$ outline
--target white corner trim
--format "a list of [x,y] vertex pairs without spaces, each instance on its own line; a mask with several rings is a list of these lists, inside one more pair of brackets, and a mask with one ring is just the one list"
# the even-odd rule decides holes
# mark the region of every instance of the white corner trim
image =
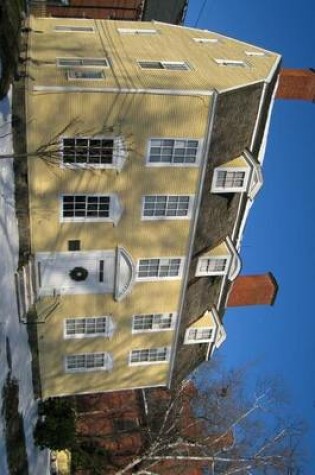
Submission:
[[185,296],[185,292],[188,280],[189,268],[193,250],[194,239],[196,231],[197,224],[205,178],[207,169],[208,157],[211,142],[215,116],[219,94],[217,90],[213,90],[213,101],[209,108],[207,122],[207,130],[203,145],[202,156],[202,161],[200,165],[199,183],[200,183],[199,189],[195,199],[195,209],[191,223],[191,224],[187,255],[183,272],[183,279],[180,300],[178,308],[178,318],[176,323],[176,327],[174,341],[170,358],[170,367],[167,382],[167,386],[170,387],[174,368],[179,337],[180,323],[183,310]]
[[146,88],[148,89],[140,88],[124,88],[102,87],[93,87],[71,86],[54,86],[36,85],[31,87],[34,92],[53,93],[71,93],[69,92],[78,93],[76,92],[83,93],[85,92],[90,93],[96,93],[103,92],[101,93],[122,94],[143,94],[160,95],[183,96],[213,96],[213,90],[186,89],[160,89]]

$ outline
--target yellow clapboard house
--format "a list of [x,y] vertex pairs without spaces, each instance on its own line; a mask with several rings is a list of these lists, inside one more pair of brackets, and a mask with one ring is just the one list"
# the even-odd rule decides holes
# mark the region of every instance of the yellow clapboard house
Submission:
[[27,136],[32,251],[36,273],[37,313],[44,323],[38,326],[39,361],[43,397],[169,385],[181,379],[219,346],[225,337],[222,319],[229,287],[240,271],[239,247],[248,211],[262,183],[261,169],[280,60],[279,55],[215,33],[159,23],[41,18],[31,18],[30,25],[26,92]]

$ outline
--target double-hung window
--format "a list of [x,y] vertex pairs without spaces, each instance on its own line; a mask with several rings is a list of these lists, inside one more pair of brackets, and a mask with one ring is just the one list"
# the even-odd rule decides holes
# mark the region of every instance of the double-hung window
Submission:
[[188,195],[149,195],[144,197],[143,203],[142,218],[147,220],[170,219],[179,219],[190,218],[192,212],[193,202],[193,197]]
[[104,73],[102,69],[69,69],[68,72],[68,80],[101,80],[105,78],[105,77]]
[[108,353],[104,352],[97,353],[88,353],[69,355],[65,356],[65,371],[69,373],[83,372],[87,372],[99,370],[110,370],[112,367],[112,359]]
[[224,188],[222,189],[229,188],[238,189],[242,189],[244,185],[246,174],[244,171],[233,171],[223,170],[219,170],[217,171],[216,180],[216,186],[219,188]]
[[217,64],[221,66],[232,67],[237,67],[244,68],[249,67],[249,64],[244,61],[240,60],[224,59],[220,59],[214,58],[214,60]]
[[62,195],[61,214],[61,221],[79,222],[84,221],[111,221],[115,223],[119,220],[122,210],[117,195],[85,195]]
[[80,338],[93,337],[100,336],[109,337],[112,332],[112,325],[110,325],[110,319],[105,316],[100,317],[73,318],[66,319],[64,323],[64,338]]
[[163,70],[182,71],[186,71],[191,69],[188,63],[180,61],[181,62],[159,61],[138,61],[138,63],[141,69],[158,70]]
[[126,35],[153,35],[157,34],[157,30],[156,29],[132,28],[118,28],[117,30],[119,34]]
[[109,66],[109,62],[107,58],[92,58],[88,57],[80,58],[66,57],[62,57],[57,59],[57,63],[58,67],[66,68],[73,67],[98,67],[103,68],[101,67],[108,68]]
[[167,362],[169,361],[170,351],[170,347],[157,347],[159,348],[154,348],[136,349],[132,350],[129,355],[129,361],[130,365],[137,365],[150,364]]
[[94,33],[95,31],[94,27],[92,26],[84,26],[64,25],[57,25],[54,27],[54,31],[57,32],[68,32],[73,33],[71,32],[90,33]]
[[85,168],[89,167],[96,168],[116,168],[121,169],[124,163],[126,156],[123,140],[119,137],[112,138],[100,136],[101,137],[75,137],[63,138],[61,144],[62,163],[67,166],[74,167]]
[[166,330],[170,330],[174,328],[176,317],[176,313],[159,313],[155,314],[135,315],[133,317],[132,331],[135,333],[138,332],[145,332]]
[[154,258],[152,259],[140,259],[138,262],[137,279],[151,280],[162,279],[174,279],[181,278],[183,270],[184,258]]
[[151,139],[149,143],[148,157],[147,161],[149,166],[187,166],[196,165],[199,163],[201,154],[201,141],[193,139]]
[[213,329],[211,328],[190,328],[186,330],[185,339],[185,343],[197,343],[208,342],[212,340],[213,336]]
[[205,276],[224,275],[227,269],[228,259],[227,257],[202,257],[198,261],[196,276]]

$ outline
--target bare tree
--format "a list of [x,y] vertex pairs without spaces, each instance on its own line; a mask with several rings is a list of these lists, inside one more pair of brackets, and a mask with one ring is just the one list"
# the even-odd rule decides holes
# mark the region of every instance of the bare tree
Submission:
[[153,393],[148,397],[149,413],[151,417],[147,434],[148,445],[141,455],[135,458],[124,467],[116,471],[116,475],[132,474],[147,475],[174,473],[175,474],[189,474],[189,468],[199,468],[211,475],[239,475],[262,474],[266,475],[285,474],[298,474],[298,447],[304,428],[302,424],[285,420],[283,409],[284,402],[278,386],[272,381],[266,381],[258,386],[251,394],[246,394],[244,387],[244,375],[242,371],[233,371],[215,379],[208,387],[198,390],[191,384],[185,384],[173,393],[164,407],[160,398],[154,401]]

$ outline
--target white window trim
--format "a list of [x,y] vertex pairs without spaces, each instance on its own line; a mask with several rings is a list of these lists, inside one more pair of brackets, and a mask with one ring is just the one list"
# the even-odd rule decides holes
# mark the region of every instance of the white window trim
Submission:
[[[142,59],[138,59],[137,62],[139,69],[143,71],[145,70],[156,71],[168,71],[172,72],[179,73],[190,71],[194,69],[191,65],[192,64],[185,61],[168,61],[156,59],[147,59],[149,60]],[[141,67],[141,62],[146,63],[160,63],[164,66],[166,64],[183,65],[188,66],[184,69],[169,69],[164,67],[162,68],[145,68]]]
[[[65,373],[73,374],[76,373],[96,372],[99,371],[109,371],[111,370],[113,366],[113,362],[111,357],[109,353],[107,352],[96,352],[94,353],[83,353],[69,354],[64,356],[64,369]],[[91,355],[91,354],[96,355],[104,354],[104,366],[100,367],[84,368],[73,368],[69,369],[67,366],[67,358],[72,356]]]
[[[137,262],[136,277],[136,281],[139,282],[147,282],[154,281],[158,282],[160,281],[179,280],[182,278],[183,274],[184,265],[185,261],[185,257],[181,256],[168,256],[166,257],[144,257],[140,259],[139,258]],[[173,259],[180,259],[180,263],[179,272],[178,276],[174,276],[156,277],[157,276],[140,277],[138,276],[139,270],[140,261],[143,260],[150,260],[153,259],[157,259],[161,260],[166,259],[168,260]]]
[[[129,352],[128,361],[129,366],[145,366],[150,365],[165,364],[169,363],[170,360],[171,348],[170,346],[166,346],[164,347],[144,348],[135,348]],[[167,352],[166,353],[166,359],[161,361],[152,361],[132,362],[131,360],[132,352],[133,350],[137,351],[146,350],[154,350],[159,349],[162,348],[166,348]]]
[[117,28],[118,33],[124,35],[124,34],[129,35],[153,35],[158,33],[159,32],[155,29],[148,29],[130,28]]
[[[146,167],[180,167],[184,168],[189,167],[189,168],[194,167],[199,167],[201,162],[203,146],[203,139],[192,138],[170,137],[151,137],[147,139],[146,156]],[[150,162],[150,157],[151,141],[153,140],[181,140],[188,141],[190,140],[199,142],[198,143],[196,158],[195,163],[184,163]]]
[[[107,194],[102,195],[98,193],[63,193],[60,197],[60,222],[67,222],[71,223],[78,222],[112,222],[116,225],[121,217],[123,209],[121,205],[117,194]],[[94,218],[78,217],[63,217],[63,196],[95,196],[110,197],[110,204],[109,217],[98,217]]]
[[[162,313],[155,312],[157,313],[145,314],[139,314],[133,315],[132,320],[132,334],[147,333],[170,331],[174,330],[176,324],[177,316],[177,312],[160,312]],[[149,315],[160,315],[167,316],[171,314],[172,315],[171,324],[172,325],[168,328],[161,328],[141,329],[135,329],[134,326],[135,318],[138,317],[145,317]]]
[[[67,80],[70,81],[103,81],[106,77],[104,73],[103,69],[92,69],[92,67],[88,68],[74,67],[69,67],[67,73]],[[81,69],[85,71],[86,74],[88,71],[99,72],[101,73],[101,77],[71,77],[71,75],[75,70],[79,70],[80,71]]]
[[[141,218],[141,220],[146,221],[151,221],[172,220],[190,220],[192,216],[192,214],[194,207],[194,201],[195,195],[186,195],[182,194],[184,195],[146,195],[142,197]],[[144,212],[145,198],[149,196],[151,197],[156,196],[168,196],[166,197],[172,196],[181,197],[181,196],[185,197],[189,197],[188,213],[184,216],[144,216]]]
[[[227,274],[230,268],[231,256],[228,252],[227,254],[223,255],[213,255],[203,256],[199,257],[197,264],[196,273],[196,277],[215,276],[223,276]],[[201,266],[203,260],[210,260],[208,259],[215,260],[219,260],[223,259],[226,260],[226,265],[224,270],[222,271],[218,271],[204,272],[200,270]]]
[[[211,187],[211,193],[224,193],[245,192],[248,190],[248,186],[251,174],[251,169],[249,166],[239,167],[229,167],[222,165],[224,166],[219,166],[214,169],[213,177]],[[218,175],[220,171],[229,172],[245,172],[244,182],[242,187],[221,187],[217,185]]]
[[[103,315],[105,316],[95,316],[77,317],[73,317],[64,319],[64,323],[63,334],[64,339],[79,339],[92,338],[99,337],[108,338],[112,337],[115,328],[112,321],[112,318],[109,316]],[[106,318],[106,332],[90,333],[78,333],[71,335],[67,334],[67,321],[72,320],[80,321],[81,320],[88,319],[90,318],[98,319],[102,318]]]
[[[80,135],[70,136],[66,135],[60,137],[59,143],[60,153],[60,167],[64,168],[75,169],[116,169],[120,172],[123,167],[127,157],[127,153],[125,143],[123,137],[115,137],[104,135],[86,136]],[[63,163],[63,139],[70,139],[74,138],[79,139],[94,140],[92,139],[109,140],[114,140],[113,155],[113,164],[96,164],[84,163],[80,164],[76,163]]]
[[[185,333],[184,344],[193,344],[206,343],[213,342],[215,338],[215,329],[211,327],[190,327],[186,329]],[[211,336],[210,338],[200,339],[191,339],[189,338],[189,334],[190,330],[194,330],[201,331],[205,330],[207,331],[211,330]]]
[[95,29],[94,26],[90,26],[88,25],[84,26],[68,25],[57,25],[55,26],[54,27],[54,32],[63,33],[67,32],[68,33],[95,33]]
[[[56,60],[57,67],[63,69],[82,69],[80,68],[89,69],[95,68],[102,69],[107,69],[110,67],[110,63],[108,58],[106,57],[58,57]],[[72,64],[64,65],[65,64],[60,64],[61,61],[66,61],[69,60],[79,60],[83,61],[87,60],[92,61],[94,60],[101,61],[99,60],[106,61],[107,65],[103,65],[97,64],[98,65],[89,64],[91,65],[83,64],[76,65]]]
[[193,41],[197,43],[204,44],[210,43],[214,44],[219,42],[219,39],[217,38],[209,38],[195,37],[194,36]]
[[243,66],[244,68],[248,68],[249,66],[250,65],[246,62],[242,60],[235,60],[220,58],[213,58],[213,61],[217,64],[224,67],[233,67]]

